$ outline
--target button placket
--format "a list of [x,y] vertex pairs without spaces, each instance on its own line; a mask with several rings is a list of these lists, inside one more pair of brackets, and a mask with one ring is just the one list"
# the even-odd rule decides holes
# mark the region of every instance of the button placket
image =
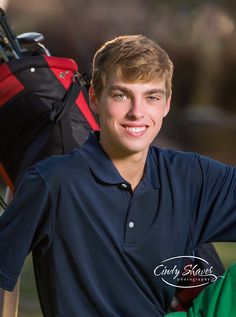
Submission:
[[[137,228],[136,227],[136,223],[135,221],[136,217],[136,213],[138,209],[137,203],[137,199],[140,195],[140,190],[136,191],[136,192],[132,191],[130,184],[128,183],[122,182],[124,183],[120,183],[118,187],[121,189],[124,195],[124,198],[128,204],[126,211],[126,218],[124,230],[124,241],[126,246],[135,246],[137,242],[136,233]],[[129,201],[127,201],[128,196],[129,197]]]
[[135,199],[133,196],[130,200],[130,202],[127,214],[127,219],[125,227],[125,242],[126,246],[131,246],[136,244],[136,234],[135,215]]
[[134,228],[135,225],[133,221],[130,221],[128,225],[130,229],[131,228]]

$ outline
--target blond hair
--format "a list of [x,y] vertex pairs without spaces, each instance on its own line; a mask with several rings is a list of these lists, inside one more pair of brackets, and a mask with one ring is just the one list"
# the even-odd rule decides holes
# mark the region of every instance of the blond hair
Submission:
[[114,71],[122,80],[129,82],[139,81],[140,82],[146,82],[158,80],[164,80],[166,88],[166,96],[169,98],[172,88],[173,64],[168,55],[159,45],[145,36],[141,35],[128,35],[124,36],[120,36],[112,40],[105,43],[96,53],[93,59],[93,66],[91,83],[98,98],[106,84],[108,76]]

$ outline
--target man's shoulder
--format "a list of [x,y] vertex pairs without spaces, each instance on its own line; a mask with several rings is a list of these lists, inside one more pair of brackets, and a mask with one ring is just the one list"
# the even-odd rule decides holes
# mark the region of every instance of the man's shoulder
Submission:
[[44,159],[38,162],[31,167],[31,169],[34,169],[42,178],[46,180],[51,179],[62,179],[67,177],[71,177],[76,173],[81,173],[81,169],[83,171],[85,162],[84,161],[81,157],[80,153],[80,149],[77,149],[68,154],[60,155],[54,155]]
[[188,172],[196,174],[199,176],[199,174],[203,174],[207,175],[227,172],[230,168],[232,171],[236,168],[228,164],[224,163],[218,161],[213,158],[194,152],[189,152],[170,149],[166,149],[153,146],[151,149],[151,156],[155,158],[157,164],[160,168],[169,169],[174,169],[178,174],[178,170],[180,172],[190,171]]
[[192,152],[188,152],[177,150],[165,148],[155,147],[157,146],[152,146],[151,149],[151,155],[156,158],[159,162],[165,161],[167,162],[168,161],[173,163],[178,162],[189,163],[189,164],[193,163],[196,159],[198,159],[200,155],[197,153]]

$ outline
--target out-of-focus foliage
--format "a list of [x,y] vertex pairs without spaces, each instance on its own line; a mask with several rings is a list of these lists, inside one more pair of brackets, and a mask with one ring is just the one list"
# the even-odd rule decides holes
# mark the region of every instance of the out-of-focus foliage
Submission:
[[99,46],[107,40],[122,34],[133,34],[142,33],[155,40],[167,50],[175,65],[173,85],[172,110],[165,123],[166,130],[161,134],[158,141],[162,140],[162,135],[166,137],[168,142],[174,143],[178,148],[197,151],[224,161],[235,164],[236,156],[235,138],[236,124],[236,96],[235,92],[236,82],[236,1],[230,0],[145,0],[44,0],[37,1],[21,0],[9,0],[7,13],[14,28],[17,33],[32,31],[37,31],[45,34],[45,43],[53,55],[72,57],[78,62],[80,71],[89,75],[93,55]]
[[176,66],[174,81],[174,104],[179,107],[185,107],[192,104],[221,106],[231,112],[235,112],[236,96],[234,89],[236,82],[234,73],[236,69],[236,28],[235,24],[236,12],[236,1],[194,1],[184,0],[180,1],[134,0],[122,0],[118,1],[106,0],[47,0],[35,1],[23,0],[19,1],[9,0],[8,13],[15,28],[18,33],[32,30],[44,33],[47,45],[51,50],[53,54],[73,57],[78,61],[83,72],[89,72],[89,65],[96,49],[105,41],[115,36],[122,34],[142,33],[156,40],[168,51]]

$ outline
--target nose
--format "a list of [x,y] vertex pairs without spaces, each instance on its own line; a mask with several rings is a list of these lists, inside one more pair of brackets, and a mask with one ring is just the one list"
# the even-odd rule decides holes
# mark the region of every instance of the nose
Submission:
[[130,120],[134,120],[139,119],[144,117],[143,109],[143,105],[141,100],[137,99],[133,99],[135,100],[131,100],[130,108],[128,114],[127,112],[127,116]]

